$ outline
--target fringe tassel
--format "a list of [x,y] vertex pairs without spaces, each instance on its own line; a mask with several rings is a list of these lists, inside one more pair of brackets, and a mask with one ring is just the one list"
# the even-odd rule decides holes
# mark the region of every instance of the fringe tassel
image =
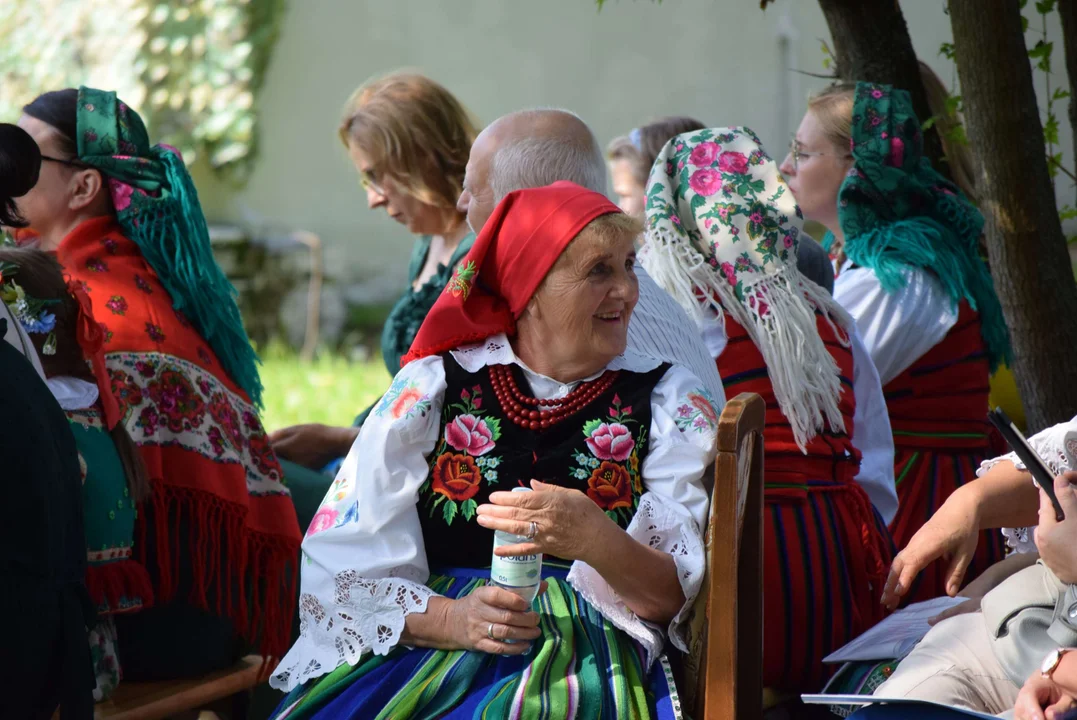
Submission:
[[[817,332],[816,312],[821,312],[845,346],[849,345],[848,328],[853,327],[853,319],[822,288],[804,280],[795,269],[783,268],[743,287],[744,303],[737,297],[734,289],[704,257],[687,242],[660,228],[649,230],[647,246],[641,260],[651,277],[700,323],[708,312],[728,312],[747,332],[763,356],[776,398],[793,431],[798,447],[806,453],[806,443],[828,427],[837,434],[846,431],[838,403],[842,390],[839,367]],[[764,314],[744,307],[749,303],[770,309]]]
[[[148,572],[142,564],[133,560],[122,560],[97,564],[88,564],[86,576],[86,588],[96,609],[106,605],[116,613],[151,607],[154,602],[154,595]],[[125,609],[120,608],[121,602],[125,598],[129,600],[137,598],[141,600],[140,606]]]
[[[295,611],[299,545],[279,537],[250,532],[244,525],[246,511],[242,506],[225,502],[207,493],[155,483],[148,502],[152,504],[156,541],[154,551],[157,562],[157,599],[164,603],[174,596],[180,584],[179,552],[189,552],[191,570],[189,602],[200,608],[214,611],[230,620],[238,634],[257,648],[261,655],[271,658],[281,658],[289,647],[292,615]],[[147,551],[147,531],[144,513],[139,513],[139,545],[143,557]],[[186,548],[180,547],[179,527],[184,524],[189,528]]]
[[246,333],[236,300],[237,292],[213,257],[207,226],[194,186],[181,158],[177,153],[164,146],[156,146],[153,153],[165,166],[169,197],[163,208],[156,205],[131,217],[121,216],[121,224],[126,235],[138,245],[146,259],[172,297],[175,309],[184,313],[210,345],[229,377],[246,392],[256,406],[262,407],[262,386],[257,367],[259,360]]

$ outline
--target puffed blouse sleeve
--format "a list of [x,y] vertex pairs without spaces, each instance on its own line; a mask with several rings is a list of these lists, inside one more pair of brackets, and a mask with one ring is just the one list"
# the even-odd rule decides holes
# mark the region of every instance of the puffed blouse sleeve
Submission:
[[568,581],[613,624],[641,643],[646,652],[648,666],[660,655],[667,632],[674,645],[686,653],[685,627],[690,609],[702,583],[705,566],[705,556],[702,533],[706,523],[709,499],[703,485],[703,475],[714,462],[718,414],[722,411],[692,372],[680,366],[672,366],[652,392],[652,413],[648,453],[641,467],[644,490],[636,513],[626,532],[640,543],[669,554],[675,563],[685,602],[667,629],[643,620],[633,613],[603,577],[589,565],[576,561],[570,569]]
[[282,660],[269,683],[283,692],[330,672],[344,663],[355,664],[368,651],[384,655],[398,644],[407,614],[425,611],[429,597],[434,593],[425,586],[429,573],[417,508],[418,492],[428,473],[427,457],[433,450],[439,431],[438,423],[445,391],[445,374],[441,357],[419,359],[403,368],[371,413],[331,485],[304,538],[301,557],[300,637]]
[[[1069,421],[1048,428],[1028,438],[1029,444],[1036,452],[1055,476],[1077,468],[1077,416]],[[1002,533],[1013,550],[1020,553],[1038,552],[1033,535],[1034,526],[1026,528],[1001,528]],[[983,475],[997,464],[1006,461],[1012,462],[1018,470],[1027,470],[1025,465],[1016,454],[1011,453],[983,461],[977,473],[978,477]]]

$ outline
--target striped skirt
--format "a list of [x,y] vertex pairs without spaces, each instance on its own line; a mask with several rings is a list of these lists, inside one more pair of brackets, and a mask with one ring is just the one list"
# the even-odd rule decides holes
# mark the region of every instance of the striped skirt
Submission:
[[[495,719],[555,720],[582,719],[680,719],[680,704],[665,656],[648,671],[641,648],[582,598],[564,579],[566,568],[545,566],[543,570],[550,587],[535,601],[542,634],[525,656],[499,656],[479,652],[397,648],[386,656],[366,656],[355,666],[343,665],[330,674],[294,689],[282,702],[273,716],[279,720],[309,718],[342,720]],[[487,582],[489,569],[454,569],[432,576],[428,586],[451,599],[465,596]]]
[[892,546],[885,525],[858,488],[830,481],[809,482],[806,493],[792,497],[781,491],[765,491],[764,560],[764,686],[786,691],[819,692],[835,667],[822,664],[822,659],[878,622],[884,613],[880,601],[883,580],[892,556]]
[[[920,528],[958,487],[976,479],[976,471],[985,457],[983,451],[965,450],[959,452],[904,448],[895,447],[895,476],[899,501],[899,509],[890,527],[897,549],[902,550]],[[918,575],[902,603],[906,604],[923,601],[946,594],[947,561],[943,559],[934,562]],[[1005,542],[999,530],[989,530],[981,533],[975,556],[966,573],[964,583],[973,580],[987,568],[1005,557]]]

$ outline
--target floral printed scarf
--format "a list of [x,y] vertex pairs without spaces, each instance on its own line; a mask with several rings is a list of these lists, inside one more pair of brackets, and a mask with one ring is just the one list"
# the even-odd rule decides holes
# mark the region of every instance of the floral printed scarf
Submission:
[[846,341],[853,321],[823,288],[805,280],[797,269],[796,255],[802,215],[773,160],[763,149],[757,136],[748,127],[707,129],[683,134],[671,139],[656,160],[648,182],[646,209],[647,244],[641,259],[651,276],[699,321],[709,312],[727,312],[745,329],[764,357],[775,395],[801,449],[827,426],[836,433],[845,429],[838,403],[841,393],[840,370],[818,334],[815,313],[820,312]]
[[[856,85],[852,121],[851,152],[855,163],[838,192],[838,209],[846,256],[855,264],[872,270],[888,293],[901,288],[907,282],[905,273],[910,267],[927,269],[939,279],[955,306],[964,300],[980,314],[981,326],[992,368],[1011,357],[1009,335],[988,269],[980,256],[978,242],[983,228],[983,217],[959,189],[933,169],[924,154],[921,130],[908,92],[888,86],[861,82]],[[834,237],[828,234],[827,247]]]
[[77,108],[77,135],[78,159],[107,176],[118,220],[126,236],[135,242],[172,297],[174,308],[192,319],[201,336],[209,343],[230,378],[246,392],[256,405],[260,405],[262,388],[257,367],[257,359],[245,330],[235,298],[235,290],[213,257],[207,228],[195,188],[177,150],[163,145],[151,146],[142,117],[118,99],[115,93],[80,87]]

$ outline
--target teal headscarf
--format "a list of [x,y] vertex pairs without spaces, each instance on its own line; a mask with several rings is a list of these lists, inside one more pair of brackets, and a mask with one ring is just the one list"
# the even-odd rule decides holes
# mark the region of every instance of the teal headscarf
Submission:
[[[963,300],[980,314],[981,328],[992,369],[1011,358],[1009,335],[989,272],[978,251],[984,218],[958,188],[935,171],[923,153],[922,133],[908,92],[888,86],[861,82],[856,85],[852,121],[851,153],[855,162],[838,193],[838,217],[845,238],[844,253],[855,265],[873,270],[885,292],[892,292],[906,285],[905,271],[912,267],[926,269],[940,280],[955,307]],[[834,236],[828,234],[826,242],[828,247]]]
[[166,145],[151,146],[146,128],[140,116],[117,98],[115,93],[81,87],[77,96],[77,138],[78,160],[99,170],[110,179],[118,220],[126,236],[136,243],[172,297],[175,309],[184,313],[210,345],[230,378],[248,394],[255,404],[261,407],[262,389],[257,366],[258,360],[242,323],[235,290],[218,265],[212,253],[206,222],[193,184],[178,151]]

